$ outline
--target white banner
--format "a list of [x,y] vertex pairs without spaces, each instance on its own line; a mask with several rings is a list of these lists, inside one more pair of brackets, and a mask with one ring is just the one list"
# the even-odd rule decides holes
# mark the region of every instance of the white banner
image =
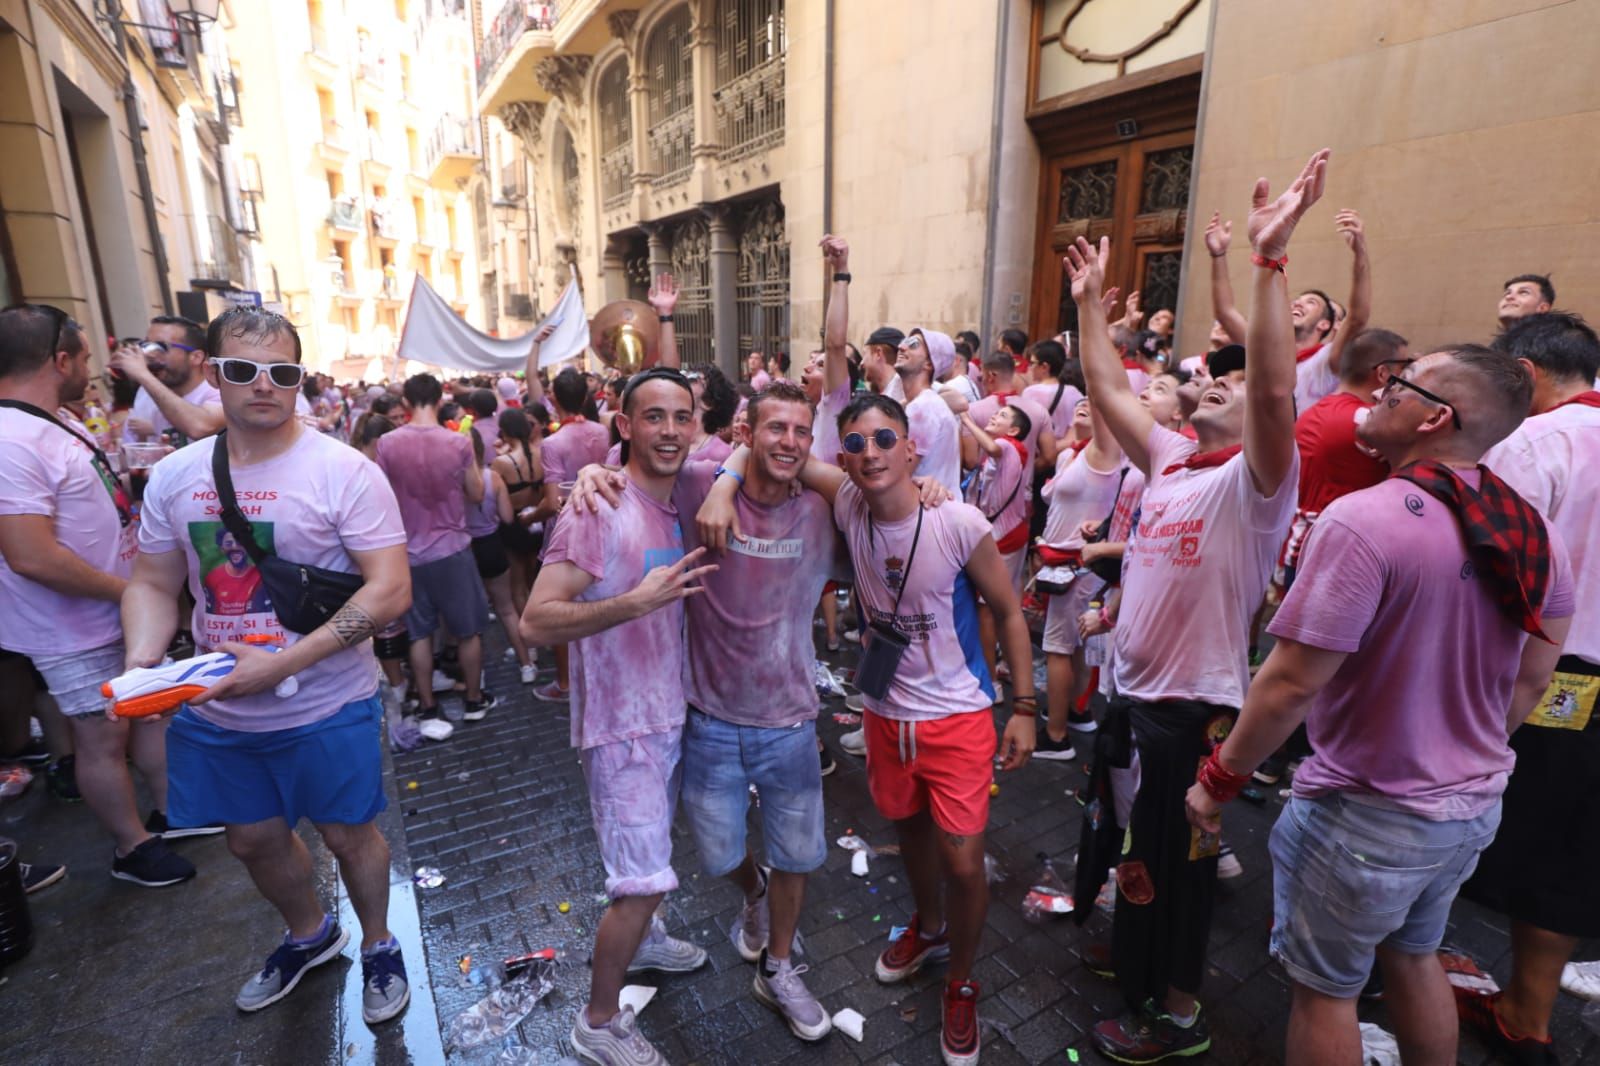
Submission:
[[438,367],[489,373],[512,373],[525,370],[533,335],[546,324],[555,324],[556,331],[541,347],[540,367],[547,366],[580,355],[588,344],[588,323],[575,285],[570,283],[550,315],[532,332],[516,338],[497,338],[480,332],[463,320],[420,274],[415,278],[396,357]]

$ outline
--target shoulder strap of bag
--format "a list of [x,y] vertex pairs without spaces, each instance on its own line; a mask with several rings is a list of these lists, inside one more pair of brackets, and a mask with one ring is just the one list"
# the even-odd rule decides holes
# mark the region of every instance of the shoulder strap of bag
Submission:
[[9,399],[0,399],[0,407],[11,408],[48,422],[82,442],[90,449],[100,463],[109,465],[109,461],[96,442],[84,437],[54,415],[34,405],[24,401]]
[[216,434],[212,458],[212,470],[220,507],[220,517],[225,527],[258,566],[271,554],[264,551],[254,537],[251,525],[239,509],[231,478],[227,449],[226,429]]

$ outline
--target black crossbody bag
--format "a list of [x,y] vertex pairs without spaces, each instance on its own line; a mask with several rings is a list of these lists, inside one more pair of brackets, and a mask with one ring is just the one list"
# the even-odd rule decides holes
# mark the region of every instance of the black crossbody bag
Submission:
[[[1087,568],[1097,577],[1112,587],[1120,584],[1122,561],[1121,557],[1103,557],[1086,564]],[[1112,522],[1122,487],[1125,482],[1129,467],[1124,464],[1118,483],[1117,492],[1114,494],[1112,508],[1100,525],[1096,535],[1088,541],[1094,543],[1104,542],[1108,539]]]
[[285,628],[303,635],[311,633],[324,624],[364,585],[362,575],[291,562],[264,550],[255,539],[249,522],[238,508],[230,473],[225,430],[216,435],[212,461],[212,469],[224,526],[245,550],[257,567],[276,614]]

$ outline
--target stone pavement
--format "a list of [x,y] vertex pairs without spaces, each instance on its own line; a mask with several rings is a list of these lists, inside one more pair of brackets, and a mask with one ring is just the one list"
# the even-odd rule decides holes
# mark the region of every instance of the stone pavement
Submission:
[[[574,1011],[586,998],[591,935],[604,907],[603,882],[576,753],[568,747],[567,707],[533,702],[509,663],[492,653],[489,685],[503,701],[484,723],[459,725],[454,739],[394,758],[412,861],[440,868],[446,884],[417,892],[439,1016],[446,1025],[487,991],[460,970],[463,955],[476,965],[551,946],[566,958],[556,990],[500,1043],[450,1058],[454,1063],[490,1062],[510,1048],[525,1062],[556,1062],[571,1051],[566,1040]],[[664,905],[668,929],[707,948],[710,964],[689,975],[642,975],[660,991],[641,1017],[641,1027],[673,1063],[752,1064],[819,1062],[936,1063],[940,981],[929,973],[904,986],[882,986],[871,972],[892,927],[906,922],[913,906],[898,857],[878,857],[865,880],[850,875],[850,854],[831,845],[824,869],[811,876],[802,924],[809,985],[831,1012],[849,1006],[866,1015],[865,1040],[859,1044],[836,1032],[817,1045],[804,1045],[749,994],[752,968],[738,957],[727,936],[740,904],[736,889],[698,873],[697,850],[679,818],[673,863],[683,883]],[[982,984],[986,1064],[1101,1061],[1086,1037],[1092,1024],[1122,1008],[1115,989],[1084,969],[1077,951],[1109,922],[1097,914],[1083,931],[1067,919],[1034,926],[1021,917],[1020,902],[1043,849],[1069,874],[1082,811],[1070,794],[1086,782],[1081,759],[1071,764],[1038,762],[1001,778],[987,845],[1006,875],[995,887],[975,976]],[[1238,802],[1229,811],[1225,834],[1244,864],[1244,877],[1222,883],[1203,997],[1213,1030],[1212,1063],[1265,1065],[1281,1063],[1290,990],[1265,950],[1271,914],[1271,876],[1265,841],[1281,804],[1271,788],[1264,807]],[[819,726],[840,766],[824,783],[829,844],[849,829],[874,844],[892,842],[892,828],[873,811],[861,759],[840,753],[835,738],[849,727],[833,721],[843,703],[826,700]],[[1463,902],[1449,940],[1474,954],[1504,980],[1509,964],[1503,921]],[[1562,996],[1555,1030],[1570,1062],[1600,1061],[1600,1039],[1581,1026],[1578,1001]],[[1477,1066],[1486,1053],[1464,1036],[1460,1061]],[[1363,1005],[1363,1018],[1382,1023],[1382,1005]],[[1600,945],[1586,944],[1584,958],[1600,954]]]

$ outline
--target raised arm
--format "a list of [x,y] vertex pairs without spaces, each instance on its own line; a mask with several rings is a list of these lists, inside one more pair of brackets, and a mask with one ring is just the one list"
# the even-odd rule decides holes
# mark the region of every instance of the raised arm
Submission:
[[657,365],[675,369],[681,368],[681,358],[676,342],[673,317],[679,296],[674,277],[668,272],[657,277],[647,296],[648,301],[660,319],[660,355]]
[[[831,393],[849,382],[847,345],[849,281],[832,280],[824,327],[824,394]],[[849,270],[849,245],[843,238],[829,235],[822,238],[821,245],[831,279],[840,274],[847,274]]]
[[1252,300],[1246,347],[1247,352],[1243,452],[1257,491],[1267,497],[1274,496],[1293,463],[1295,444],[1293,435],[1295,412],[1293,395],[1296,382],[1296,350],[1286,277],[1282,267],[1294,229],[1307,210],[1321,197],[1325,183],[1329,151],[1325,149],[1313,154],[1291,186],[1270,202],[1268,180],[1259,178],[1252,193],[1252,206],[1247,223],[1252,252]]
[[989,457],[994,458],[1001,456],[1002,445],[992,437],[972,419],[969,413],[963,412],[959,417],[964,427],[970,435],[971,439],[975,442],[976,448]]
[[1122,450],[1099,412],[1097,405],[1091,401],[1089,407],[1093,435],[1089,444],[1084,450],[1080,458],[1089,462],[1090,469],[1103,472],[1113,469],[1121,462]]
[[1335,218],[1336,229],[1346,242],[1353,256],[1351,289],[1346,316],[1333,335],[1327,365],[1330,374],[1339,375],[1343,350],[1351,339],[1365,329],[1370,320],[1372,295],[1370,267],[1362,219],[1355,210],[1346,208],[1338,212]]
[[542,399],[542,389],[539,383],[540,355],[542,345],[554,332],[556,327],[554,323],[547,323],[535,331],[531,341],[525,371],[526,384],[529,390],[529,403],[537,402],[534,391],[539,391]]
[[1246,340],[1247,322],[1237,308],[1227,266],[1227,255],[1231,242],[1231,221],[1223,222],[1215,211],[1205,229],[1204,240],[1210,260],[1213,314],[1233,342],[1243,344]]
[[1149,475],[1148,441],[1154,422],[1133,391],[1128,377],[1111,341],[1101,300],[1106,265],[1109,259],[1109,237],[1102,237],[1097,249],[1080,236],[1068,250],[1064,263],[1071,279],[1072,293],[1079,310],[1080,336],[1080,362],[1092,402],[1099,411],[1104,423],[1133,463]]
[[112,366],[122,372],[148,394],[151,400],[171,425],[189,439],[196,440],[216,434],[223,428],[224,418],[221,404],[193,404],[169,388],[149,367],[143,354],[131,346],[118,347],[111,360]]

